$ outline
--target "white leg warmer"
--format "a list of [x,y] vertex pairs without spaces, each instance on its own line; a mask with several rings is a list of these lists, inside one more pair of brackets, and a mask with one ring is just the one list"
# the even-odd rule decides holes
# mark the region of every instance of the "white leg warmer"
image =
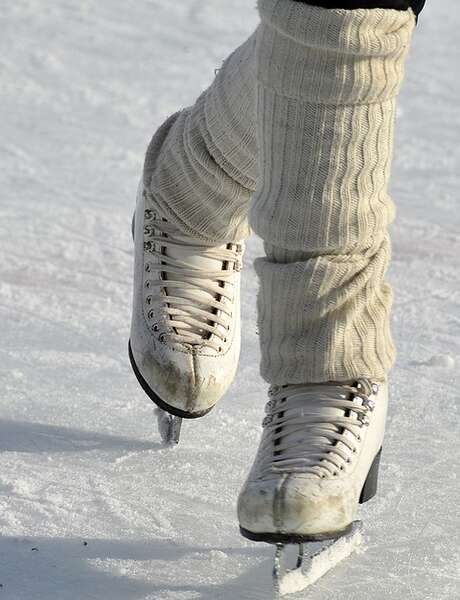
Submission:
[[167,217],[185,232],[210,244],[230,242],[243,239],[249,235],[249,228],[247,219],[250,197],[256,186],[255,83],[254,47],[255,34],[227,58],[212,84],[198,99],[194,105],[171,116],[154,135],[147,152],[144,168],[144,184]]
[[287,0],[258,0],[262,23],[258,31],[256,49],[257,88],[257,130],[260,176],[250,215],[250,224],[265,243],[266,257],[255,261],[260,283],[258,302],[262,357],[261,375],[273,384],[345,380],[360,376],[383,378],[394,361],[394,348],[389,327],[389,313],[393,293],[383,278],[390,258],[390,244],[387,228],[394,215],[394,207],[387,191],[391,163],[395,101],[403,76],[403,68],[415,20],[413,12],[382,9],[325,9]]

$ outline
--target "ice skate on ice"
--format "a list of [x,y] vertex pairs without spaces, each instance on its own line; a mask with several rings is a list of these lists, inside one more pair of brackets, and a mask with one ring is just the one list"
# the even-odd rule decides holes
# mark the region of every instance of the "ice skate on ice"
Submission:
[[244,244],[239,242],[210,246],[185,234],[162,215],[152,196],[141,184],[138,193],[133,228],[135,254],[133,308],[129,350],[131,364],[140,385],[157,406],[158,424],[163,440],[168,443],[178,443],[182,418],[193,419],[206,415],[225,392],[233,379],[237,368],[240,346],[240,274]]
[[[270,387],[263,433],[256,459],[238,499],[238,516],[242,535],[249,539],[276,545],[274,576],[275,589],[281,595],[305,588],[354,551],[360,545],[362,538],[362,525],[357,519],[359,505],[371,499],[376,494],[378,472],[386,418],[388,395],[386,382],[374,382],[364,377],[355,381],[318,383],[275,386]],[[299,548],[296,568],[287,571],[283,565],[287,547],[294,544]]]
[[156,407],[155,411],[157,418],[158,429],[162,440],[165,444],[170,445],[178,444],[179,442],[182,423],[182,418],[171,414],[157,407]]
[[304,590],[315,582],[342,561],[360,548],[363,541],[363,527],[361,521],[355,521],[350,528],[349,532],[335,539],[315,542],[299,543],[296,547],[297,554],[295,568],[287,569],[284,564],[286,558],[287,548],[285,544],[280,543],[276,545],[273,573],[273,583],[276,596],[282,596]]

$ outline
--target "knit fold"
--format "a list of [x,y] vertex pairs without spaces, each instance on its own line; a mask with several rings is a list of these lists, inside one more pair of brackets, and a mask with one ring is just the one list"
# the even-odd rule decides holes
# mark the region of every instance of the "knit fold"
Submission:
[[194,105],[174,114],[156,132],[147,150],[144,167],[144,183],[148,192],[152,194],[161,211],[185,233],[210,244],[233,242],[247,238],[250,232],[248,221],[248,209],[251,196],[256,187],[257,171],[257,155],[255,125],[255,33],[238,48],[225,60],[208,89],[200,95]]

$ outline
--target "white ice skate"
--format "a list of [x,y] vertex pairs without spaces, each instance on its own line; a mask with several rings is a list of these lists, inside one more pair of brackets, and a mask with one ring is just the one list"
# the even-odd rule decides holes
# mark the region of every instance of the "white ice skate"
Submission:
[[[373,382],[366,378],[348,383],[329,382],[300,385],[271,386],[263,424],[264,430],[256,459],[238,499],[238,513],[241,533],[248,539],[277,544],[274,573],[275,588],[282,595],[305,588],[357,548],[361,541],[361,523],[356,520],[359,505],[371,499],[376,493],[378,471],[386,418],[388,397],[386,382]],[[299,544],[297,568],[286,572],[282,565],[283,548],[289,544]],[[314,548],[314,556],[307,561],[305,543],[323,542],[333,540]]]
[[240,275],[244,245],[240,241],[213,247],[184,234],[161,214],[151,195],[141,185],[138,192],[133,229],[135,253],[133,307],[129,352],[132,367],[141,386],[156,405],[160,432],[166,442],[178,443],[182,417],[192,419],[206,415],[225,392],[233,379],[237,368],[240,346]]

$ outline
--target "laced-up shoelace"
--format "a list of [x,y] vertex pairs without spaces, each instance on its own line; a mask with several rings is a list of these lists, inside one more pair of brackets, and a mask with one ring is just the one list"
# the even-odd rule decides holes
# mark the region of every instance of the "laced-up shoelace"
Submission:
[[[158,297],[162,304],[162,314],[169,319],[169,328],[162,333],[162,340],[179,343],[213,347],[216,351],[221,351],[221,343],[226,341],[233,308],[235,270],[240,272],[242,248],[239,244],[228,244],[226,248],[215,248],[183,241],[175,226],[151,210],[145,210],[146,223],[144,230],[144,250],[157,257],[160,262],[147,263],[146,270],[160,272],[160,279],[148,279],[148,287],[159,287]],[[192,249],[194,255],[200,254],[205,258],[213,259],[220,262],[224,267],[220,270],[208,270],[194,267],[182,260],[167,255],[172,248],[185,248]],[[207,292],[200,300],[196,293],[194,298],[180,296],[180,289],[196,292]],[[171,290],[177,290],[176,294],[171,294]],[[233,284],[229,288],[225,283]]]
[[377,393],[378,385],[364,377],[355,382],[345,383],[330,382],[272,387],[270,394],[271,398],[266,406],[266,416],[263,423],[264,431],[261,448],[262,461],[260,465],[262,476],[270,471],[289,473],[295,472],[316,474],[318,477],[335,476],[351,461],[350,454],[357,453],[357,443],[361,438],[360,434],[361,428],[369,424],[368,413],[374,410],[375,402],[370,396]]

